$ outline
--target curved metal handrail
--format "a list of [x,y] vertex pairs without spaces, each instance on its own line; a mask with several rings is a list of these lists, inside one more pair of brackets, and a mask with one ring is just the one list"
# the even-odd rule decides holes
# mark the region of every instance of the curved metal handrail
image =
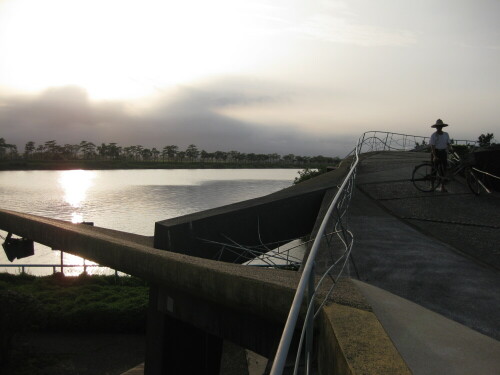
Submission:
[[[346,215],[351,196],[360,155],[364,146],[369,149],[364,152],[377,151],[389,151],[393,150],[402,151],[416,150],[418,146],[425,145],[429,137],[418,136],[380,131],[369,131],[364,133],[359,138],[355,148],[348,154],[344,160],[353,155],[350,168],[324,216],[308,256],[297,288],[271,369],[271,375],[279,375],[283,372],[305,294],[308,293],[307,308],[305,320],[301,335],[294,373],[297,373],[304,337],[306,341],[306,368],[306,373],[310,374],[310,369],[313,325],[315,317],[325,302],[342,273],[349,258],[353,243],[353,234],[342,224],[342,219]],[[325,230],[335,210],[339,216],[334,228],[345,237],[338,236],[346,249],[343,255],[330,266],[320,279],[317,286],[314,285],[314,267],[315,259],[319,250],[321,241],[325,235]],[[314,299],[319,286],[332,269],[343,260],[342,266],[332,286],[315,314],[313,315]],[[475,144],[475,141],[461,141],[454,141],[467,144],[465,145]],[[339,209],[338,204],[344,207]]]
[[[281,374],[285,365],[287,355],[292,339],[302,303],[306,290],[309,286],[313,273],[314,261],[317,254],[322,236],[325,231],[328,221],[336,205],[340,198],[340,194],[337,193],[329,207],[322,222],[317,235],[314,241],[301,277],[287,320],[282,337],[280,341],[275,359],[271,371],[271,375],[276,374]],[[359,159],[358,152],[355,152],[355,161],[339,189],[339,191],[343,191],[349,179],[355,172]],[[308,316],[310,312],[313,309],[308,309]],[[306,315],[306,321],[309,319]]]

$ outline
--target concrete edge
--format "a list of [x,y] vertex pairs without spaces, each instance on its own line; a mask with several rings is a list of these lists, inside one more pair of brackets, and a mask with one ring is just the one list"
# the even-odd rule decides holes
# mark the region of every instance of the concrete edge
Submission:
[[373,307],[375,313],[410,368],[417,373],[440,374],[498,374],[500,349],[500,342],[473,329],[406,299],[370,284],[357,280],[352,281],[364,294]]
[[322,308],[319,318],[320,330],[318,342],[318,369],[320,374],[343,374],[398,375],[411,374],[410,370],[384,329],[376,316],[373,312],[362,310],[352,307],[334,303]]
[[121,375],[143,375],[144,373],[144,363],[141,363],[135,367],[128,370],[122,373]]
[[115,233],[84,225],[76,225],[68,222],[0,209],[0,228],[43,244],[91,260],[119,271],[134,275],[159,285],[166,285],[194,296],[202,296],[210,301],[233,307],[238,310],[248,311],[262,317],[273,316],[278,322],[286,320],[300,274],[296,272],[284,270],[274,270],[250,267],[187,256],[156,249],[137,243]]

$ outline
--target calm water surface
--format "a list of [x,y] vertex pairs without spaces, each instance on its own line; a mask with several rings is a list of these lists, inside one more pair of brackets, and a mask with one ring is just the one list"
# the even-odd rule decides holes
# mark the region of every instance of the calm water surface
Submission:
[[[75,222],[92,221],[97,226],[151,236],[154,232],[154,222],[265,195],[290,186],[297,175],[297,169],[246,169],[188,170],[136,170],[86,171],[82,170],[62,171],[0,171],[0,208],[7,209]],[[14,261],[14,264],[56,264],[60,263],[60,253],[37,244],[35,248],[35,256]],[[64,253],[64,264],[79,264],[83,262],[80,258]],[[52,269],[33,269],[28,272],[35,274],[51,274]],[[0,264],[10,264],[4,253],[0,249]],[[0,267],[0,272],[4,272],[8,269]],[[5,238],[5,231],[0,233]],[[10,273],[18,270],[9,269]],[[70,269],[64,273],[72,273]]]

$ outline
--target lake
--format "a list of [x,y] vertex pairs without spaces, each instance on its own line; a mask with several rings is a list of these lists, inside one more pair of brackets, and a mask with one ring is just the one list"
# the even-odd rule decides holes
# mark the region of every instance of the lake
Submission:
[[[59,171],[0,171],[0,208],[6,209],[74,222],[91,221],[97,226],[150,236],[154,235],[154,222],[269,194],[290,186],[299,171],[295,169],[185,169],[165,170],[81,170]],[[9,262],[2,249],[0,253],[0,264],[61,264],[61,253],[35,243],[35,256]],[[81,258],[63,253],[63,261],[65,265],[78,265],[84,263]],[[28,268],[27,272],[38,275],[49,274],[53,272],[52,268]],[[64,274],[77,274],[82,272],[83,268],[64,269]],[[88,273],[110,273],[102,268],[89,268]],[[19,272],[19,268],[8,268],[0,266],[0,272]],[[0,235],[5,237],[6,233],[0,231]]]

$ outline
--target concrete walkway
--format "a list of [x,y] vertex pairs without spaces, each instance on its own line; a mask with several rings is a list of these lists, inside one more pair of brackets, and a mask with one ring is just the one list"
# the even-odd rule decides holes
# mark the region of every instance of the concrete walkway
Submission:
[[[449,193],[421,193],[414,188],[410,180],[413,167],[429,156],[413,153],[380,153],[364,159],[358,171],[357,188],[349,212],[350,226],[355,236],[353,257],[361,282],[357,285],[373,307],[374,311],[405,360],[415,374],[497,374],[500,368],[500,278],[498,268],[500,235],[500,202],[497,195],[476,197],[457,181],[448,186]],[[356,277],[351,267],[351,276]]]
[[423,374],[427,375],[444,374],[464,375],[477,374],[498,374],[500,367],[500,342],[479,333],[441,315],[424,308],[419,305],[378,288],[359,281],[354,281],[358,287],[368,300],[381,323],[408,366],[414,374]]

